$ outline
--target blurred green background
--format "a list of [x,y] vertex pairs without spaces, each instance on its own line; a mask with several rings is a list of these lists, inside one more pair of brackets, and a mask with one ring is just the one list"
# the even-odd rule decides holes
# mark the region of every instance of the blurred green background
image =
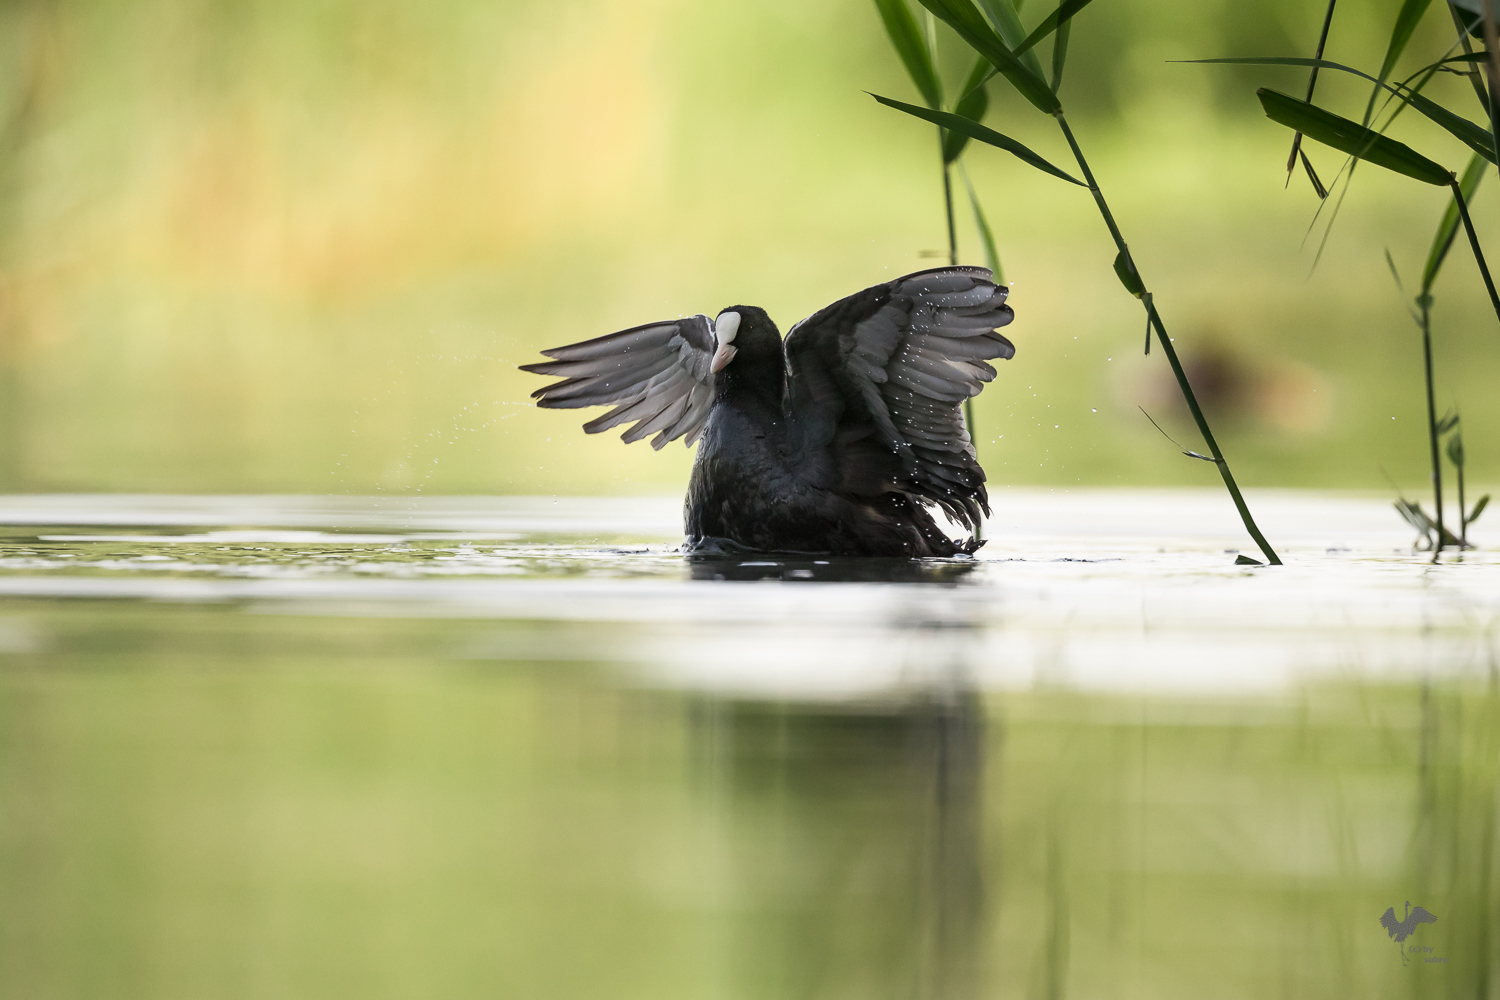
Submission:
[[[0,487],[9,490],[631,492],[679,489],[692,455],[582,435],[577,414],[535,412],[525,398],[539,380],[515,371],[541,348],[652,320],[744,302],[765,305],[784,327],[833,299],[890,276],[931,265],[944,240],[936,142],[931,129],[874,103],[863,91],[914,99],[869,0],[765,0],[759,3],[320,0],[13,0],[3,6],[0,160]],[[1419,341],[1382,259],[1386,245],[1413,283],[1447,194],[1372,169],[1360,172],[1317,271],[1306,232],[1317,201],[1303,178],[1282,189],[1289,134],[1260,115],[1255,85],[1301,90],[1301,71],[1170,65],[1172,58],[1312,52],[1322,4],[1104,0],[1077,21],[1063,91],[1071,117],[1246,485],[1420,486],[1426,478]],[[1114,251],[1088,197],[992,149],[971,148],[965,158],[994,224],[1014,296],[1016,357],[978,402],[980,453],[994,484],[1216,483],[1213,468],[1183,458],[1139,413],[1142,406],[1188,447],[1197,446],[1160,355],[1142,358],[1143,316],[1109,270]],[[1438,397],[1463,404],[1472,479],[1496,480],[1500,333],[1461,244],[1437,287]],[[1342,6],[1328,57],[1375,68],[1398,3]],[[1068,163],[1053,124],[997,86],[988,123]],[[1456,169],[1468,151],[1436,128],[1404,120],[1393,133]],[[1441,53],[1449,34],[1436,5],[1407,53],[1412,65]],[[1323,99],[1356,117],[1366,91],[1325,75]],[[1496,197],[1482,188],[1475,210],[1482,237],[1499,238]],[[968,65],[952,36],[942,35],[951,80]],[[1319,170],[1331,179],[1342,157],[1313,148]],[[983,260],[963,212],[964,259]],[[1464,109],[1464,82],[1434,84]]]

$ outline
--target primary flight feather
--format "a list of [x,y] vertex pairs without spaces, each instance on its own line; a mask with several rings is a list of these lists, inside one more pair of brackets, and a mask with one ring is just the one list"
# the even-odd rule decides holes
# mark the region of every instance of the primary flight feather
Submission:
[[988,508],[984,474],[963,421],[961,404],[996,376],[988,361],[1013,357],[1014,346],[996,331],[1013,320],[1005,286],[994,285],[990,270],[976,267],[946,267],[911,274],[843,298],[795,325],[784,339],[763,309],[734,305],[711,320],[705,315],[646,325],[541,353],[553,360],[522,366],[525,371],[562,378],[532,394],[544,408],[613,407],[583,427],[590,434],[628,423],[626,443],[650,437],[656,449],[677,438],[699,446],[686,499],[686,529],[690,546],[725,545],[759,551],[920,557],[974,552],[978,541],[954,542],[939,528],[929,509],[935,505],[972,531]]

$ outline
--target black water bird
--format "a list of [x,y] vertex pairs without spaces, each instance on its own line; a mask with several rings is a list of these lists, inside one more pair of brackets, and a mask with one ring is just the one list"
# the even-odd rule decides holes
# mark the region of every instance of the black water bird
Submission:
[[642,326],[543,352],[551,361],[521,366],[524,371],[563,378],[531,394],[542,408],[614,405],[608,413],[582,426],[592,434],[634,421],[621,437],[628,443],[652,436],[655,449],[681,436],[688,447],[701,438],[684,507],[689,547],[846,555],[925,557],[973,553],[981,543],[973,537],[956,543],[940,529],[929,508],[935,505],[972,532],[988,509],[984,473],[964,424],[961,406],[997,374],[987,361],[1013,357],[1014,346],[996,331],[1014,318],[1004,288],[982,267],[947,267],[914,273],[843,298],[795,325],[784,340],[768,315],[756,306],[732,306],[711,320],[705,314]]
[[[1398,920],[1395,916],[1393,907],[1387,909],[1380,919],[1382,926],[1386,928],[1389,936],[1400,945],[1416,930],[1418,925],[1424,923],[1437,923],[1437,917],[1419,905],[1413,910],[1408,900],[1405,904],[1407,912],[1404,919]],[[1406,960],[1403,946],[1402,952],[1404,965]]]

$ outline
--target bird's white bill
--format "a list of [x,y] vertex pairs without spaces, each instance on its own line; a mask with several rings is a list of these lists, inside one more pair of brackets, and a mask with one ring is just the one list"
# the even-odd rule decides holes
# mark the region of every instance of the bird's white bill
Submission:
[[726,343],[718,347],[713,357],[710,370],[715,373],[720,371],[732,361],[737,352],[737,348],[730,344]]

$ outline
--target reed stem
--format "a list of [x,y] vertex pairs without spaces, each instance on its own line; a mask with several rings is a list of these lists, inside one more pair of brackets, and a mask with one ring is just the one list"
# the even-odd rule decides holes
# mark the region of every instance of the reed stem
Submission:
[[[1329,1],[1314,58],[1320,61],[1323,57],[1334,11],[1336,0]],[[1302,132],[1296,132],[1293,141],[1287,165],[1287,186],[1295,169],[1303,137]],[[1313,99],[1319,67],[1315,66],[1311,68],[1304,101],[1311,103]]]
[[1127,264],[1141,282],[1142,300],[1147,310],[1149,323],[1156,330],[1158,341],[1170,364],[1179,387],[1202,437],[1248,532],[1254,540],[1270,565],[1282,565],[1281,560],[1256,524],[1200,407],[1168,335],[1113,216],[1078,143],[1062,112],[1057,112],[1055,116],[1114,241]]
[[1457,487],[1460,518],[1460,552],[1468,548],[1467,537],[1468,512],[1466,504],[1464,469],[1463,464],[1456,464]]
[[948,254],[950,266],[956,266],[958,262],[955,221],[952,193],[951,172],[949,165],[945,163],[943,167],[943,184],[948,240]]
[[[950,165],[947,161],[943,149],[943,130],[938,128],[940,155],[943,159],[943,188],[944,192],[950,266],[957,266],[958,258],[954,208],[953,203]],[[972,397],[964,399],[963,408],[965,422],[971,441],[977,453],[977,438]],[[973,531],[975,540],[983,539],[982,521],[976,519]]]
[[1433,547],[1433,561],[1437,562],[1443,547],[1445,537],[1439,438],[1439,434],[1436,415],[1430,327],[1430,313],[1431,297],[1425,293],[1419,300],[1424,357],[1426,392],[1426,403],[1431,463],[1431,475],[1434,497],[1436,536]]
[[1487,59],[1485,64],[1490,102],[1489,107],[1492,138],[1500,142],[1500,110],[1495,107],[1496,98],[1500,95],[1500,38],[1497,33],[1493,0],[1484,0],[1482,7],[1482,28],[1486,46]]

